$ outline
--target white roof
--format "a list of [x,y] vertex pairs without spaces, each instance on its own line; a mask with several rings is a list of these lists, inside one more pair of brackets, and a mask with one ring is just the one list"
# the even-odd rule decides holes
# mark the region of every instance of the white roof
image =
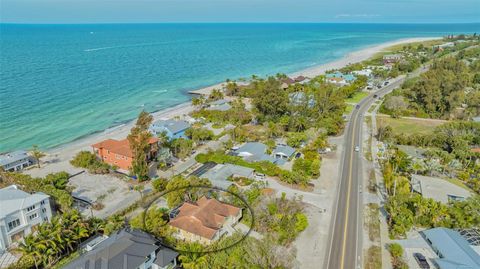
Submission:
[[38,203],[45,199],[49,198],[49,196],[43,193],[39,192],[32,194],[30,194],[21,190],[15,185],[11,185],[0,190],[0,219],[1,219],[10,214],[30,206]]
[[469,191],[446,180],[439,178],[417,175],[412,175],[412,186],[414,190],[422,194],[423,197],[427,198],[431,198],[437,201],[444,203],[449,203],[449,196],[460,197],[466,199],[472,195]]

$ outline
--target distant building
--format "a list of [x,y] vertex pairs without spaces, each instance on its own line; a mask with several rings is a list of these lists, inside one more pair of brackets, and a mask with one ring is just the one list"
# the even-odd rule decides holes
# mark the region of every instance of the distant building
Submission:
[[480,116],[476,116],[478,117],[474,117],[473,116],[472,121],[476,122],[480,122]]
[[143,231],[133,229],[123,229],[108,236],[99,236],[88,242],[83,250],[86,251],[77,258],[63,267],[65,269],[101,269],[108,268],[131,269],[171,269],[176,268],[177,264],[176,260],[178,253],[161,245],[161,242],[153,236]]
[[371,77],[372,75],[372,71],[373,73],[372,69],[368,68],[360,70],[352,71],[352,74],[357,75],[365,76],[367,77]]
[[454,47],[455,45],[455,43],[453,42],[448,42],[438,45],[431,46],[433,47],[431,48],[435,51],[441,51],[447,48]]
[[349,84],[357,79],[356,78],[354,75],[350,74],[344,74],[341,72],[337,71],[333,73],[326,74],[326,81],[330,83],[336,84],[341,86]]
[[184,138],[186,139],[185,131],[191,127],[190,123],[186,122],[188,121],[180,120],[169,119],[167,120],[159,120],[155,122],[150,126],[149,130],[153,135],[157,136],[165,132],[168,138],[171,139]]
[[[133,157],[133,155],[128,139],[118,140],[112,139],[108,139],[101,142],[92,145],[93,150],[96,155],[100,159],[104,162],[117,167],[123,170],[127,171],[131,168]],[[147,161],[149,161],[156,157],[158,149],[158,138],[152,137],[149,142],[150,146],[150,150],[147,156]]]
[[383,63],[386,64],[390,64],[398,62],[402,59],[402,55],[400,54],[388,54],[383,56]]
[[20,240],[25,236],[36,230],[36,227],[42,223],[50,220],[52,216],[52,213],[49,200],[49,196],[43,193],[37,192],[39,193],[30,194],[21,190],[15,185],[11,185],[0,190],[0,253],[6,250],[11,244]]
[[176,237],[182,240],[199,242],[205,244],[209,244],[219,239],[225,234],[234,234],[233,226],[236,225],[242,216],[242,209],[219,201],[213,198],[202,197],[196,202],[186,202],[174,211],[169,222],[169,225],[177,230]]
[[29,155],[27,151],[21,150],[17,150],[19,151],[15,151],[3,154],[0,154],[0,167],[9,172],[20,171],[27,167],[32,165],[36,163],[33,157]]
[[472,195],[469,191],[461,187],[440,178],[423,176],[419,175],[412,175],[412,189],[426,198],[430,198],[436,201],[444,203],[448,203],[450,201],[460,201],[464,200]]
[[430,246],[438,256],[434,261],[439,269],[476,269],[480,268],[480,255],[471,247],[466,239],[461,236],[457,231],[445,228],[434,228],[420,232]]
[[198,176],[200,177],[209,179],[213,185],[221,188],[226,189],[233,184],[232,182],[227,180],[229,178],[237,178],[239,177],[250,178],[250,179],[254,177],[254,171],[256,170],[250,168],[236,165],[232,164],[218,164],[213,167],[204,173]]
[[231,105],[230,105],[228,100],[222,99],[221,100],[217,100],[208,104],[207,110],[213,110],[222,111],[226,111],[231,109]]
[[307,103],[308,107],[313,108],[315,104],[315,101],[313,95],[309,95],[307,98],[304,92],[294,92],[287,95],[289,96],[289,100],[292,105],[299,106]]

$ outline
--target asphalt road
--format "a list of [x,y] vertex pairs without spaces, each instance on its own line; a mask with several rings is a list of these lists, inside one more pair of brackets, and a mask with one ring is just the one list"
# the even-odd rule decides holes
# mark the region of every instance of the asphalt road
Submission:
[[[374,95],[383,96],[402,84],[406,77],[400,77],[383,88],[363,99],[357,106],[352,113],[349,122],[346,127],[345,134],[345,150],[343,154],[343,163],[341,173],[341,179],[336,203],[333,222],[331,226],[331,235],[326,260],[325,268],[332,269],[349,269],[362,268],[362,219],[362,184],[363,180],[362,163],[362,134],[363,116],[375,100]],[[360,149],[358,153],[354,150],[357,145]],[[419,70],[419,73],[425,70]]]

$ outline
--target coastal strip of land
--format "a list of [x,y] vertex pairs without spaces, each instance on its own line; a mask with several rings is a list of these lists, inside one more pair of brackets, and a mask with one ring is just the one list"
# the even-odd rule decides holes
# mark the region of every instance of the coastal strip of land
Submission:
[[[91,145],[95,143],[109,138],[118,139],[122,139],[127,136],[134,124],[134,121],[118,126],[93,134],[84,137],[51,149],[47,151],[48,156],[43,159],[48,163],[55,163],[55,169],[65,170],[70,165],[68,161],[72,159],[76,153],[82,150],[91,150]],[[314,77],[323,74],[328,70],[344,67],[349,64],[360,62],[368,59],[389,47],[405,43],[423,42],[429,40],[439,39],[442,37],[416,37],[414,38],[406,38],[384,43],[359,50],[351,53],[338,60],[313,67],[290,74],[290,76],[297,76]],[[154,120],[165,118],[181,117],[195,110],[190,101],[182,104],[156,112],[152,113]],[[207,94],[214,89],[221,88],[224,82],[190,92],[193,94]]]

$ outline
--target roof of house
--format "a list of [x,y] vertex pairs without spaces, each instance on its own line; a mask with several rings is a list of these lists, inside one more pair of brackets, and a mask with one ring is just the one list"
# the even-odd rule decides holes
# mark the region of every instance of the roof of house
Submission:
[[305,80],[307,78],[305,77],[300,75],[300,76],[297,77],[293,80],[296,82],[301,82]]
[[451,196],[467,198],[471,196],[471,193],[467,190],[448,181],[440,178],[432,177],[417,175],[412,175],[412,188],[426,198],[431,198],[437,201],[444,203],[449,203],[449,197]]
[[276,161],[275,158],[267,154],[265,154],[268,147],[264,144],[259,142],[247,142],[235,151],[236,152],[238,156],[244,157],[244,159],[255,162],[258,161],[269,161],[273,163]]
[[229,101],[225,99],[220,99],[209,103],[210,106],[215,106],[222,105],[228,103],[229,103]]
[[25,158],[31,158],[28,154],[28,152],[24,150],[19,150],[11,152],[8,153],[0,154],[0,166],[3,166],[21,160]]
[[236,216],[241,209],[237,207],[221,202],[213,198],[207,198],[203,195],[196,203],[190,202],[186,202],[178,209],[179,211],[178,215],[174,218],[170,220],[169,225],[186,231],[208,239],[212,239],[216,233],[223,225],[227,216]]
[[292,156],[295,152],[295,149],[287,145],[277,145],[275,149],[273,151],[274,154],[280,154],[284,155],[288,157]]
[[32,194],[26,192],[21,190],[15,185],[11,185],[4,188],[0,189],[0,219],[1,219],[10,214],[17,211],[28,207],[38,203],[44,200],[49,198],[49,196],[43,193],[39,192]]
[[295,83],[295,80],[289,77],[288,77],[286,78],[285,78],[281,80],[282,82],[287,84],[289,85]]
[[159,120],[155,122],[150,127],[154,129],[159,128],[164,128],[168,130],[172,133],[174,134],[183,131],[187,129],[191,126],[188,122],[184,120],[179,120],[170,119],[166,120]]
[[[130,148],[130,145],[128,139],[118,140],[112,139],[108,139],[92,145],[93,148],[101,149],[105,149],[109,151],[122,156],[133,157],[133,154]],[[152,137],[149,141],[150,144],[154,144],[154,143],[158,142],[158,138],[154,137]]]
[[233,175],[242,177],[246,177],[248,178],[252,176],[254,169],[237,165],[231,164],[219,164],[214,167],[206,172],[200,177],[209,179],[212,183],[214,185],[218,187],[224,188],[228,188],[232,183],[226,179]]
[[405,145],[397,145],[397,146],[400,150],[404,152],[408,155],[413,158],[423,158],[426,151],[427,150],[423,149],[417,147]]
[[478,117],[474,117],[471,119],[475,122],[480,122],[480,116],[476,116]]
[[469,269],[480,268],[480,255],[474,251],[472,247],[468,243],[458,232],[450,229],[440,227],[423,231],[422,234],[430,241],[432,246],[442,255],[442,258],[435,259],[435,262],[439,265],[440,269]]
[[224,103],[222,104],[211,106],[205,109],[210,110],[223,111],[227,111],[231,109],[232,108],[230,104],[228,103]]
[[106,239],[102,241],[91,250],[83,254],[64,267],[66,269],[95,269],[114,268],[133,269],[137,268],[144,263],[152,252],[158,252],[154,263],[165,266],[172,262],[178,255],[178,253],[165,247],[160,246],[159,241],[153,236],[145,232],[138,230],[123,229],[112,234]]
[[470,151],[476,153],[480,153],[480,147],[473,147],[475,148],[471,148]]

